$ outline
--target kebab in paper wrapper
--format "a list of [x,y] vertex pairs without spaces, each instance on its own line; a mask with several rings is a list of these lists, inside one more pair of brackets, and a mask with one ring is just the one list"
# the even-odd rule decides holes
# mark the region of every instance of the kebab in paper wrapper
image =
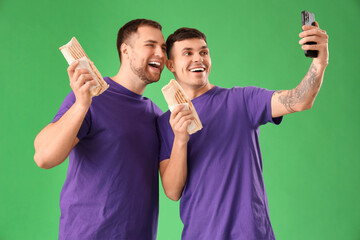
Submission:
[[59,48],[67,61],[69,65],[75,61],[79,59],[79,63],[76,69],[80,68],[83,69],[88,69],[90,73],[97,82],[98,83],[97,85],[90,88],[90,92],[92,96],[97,96],[104,92],[109,86],[103,79],[103,78],[93,63],[86,54],[79,43],[75,37],[73,37],[67,44]]
[[167,103],[169,107],[170,111],[172,111],[175,107],[179,105],[183,105],[185,106],[183,110],[188,110],[190,109],[194,117],[194,119],[188,127],[187,130],[189,134],[192,134],[202,129],[203,127],[200,120],[198,115],[190,99],[182,88],[176,81],[172,79],[169,83],[162,88],[162,92]]

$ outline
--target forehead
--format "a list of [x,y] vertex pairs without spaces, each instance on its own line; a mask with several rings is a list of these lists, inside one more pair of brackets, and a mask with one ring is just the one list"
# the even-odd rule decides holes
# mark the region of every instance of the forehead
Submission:
[[174,53],[175,52],[180,52],[186,50],[192,50],[197,51],[202,49],[207,48],[207,46],[206,42],[202,39],[196,38],[192,38],[194,39],[188,39],[180,41],[176,41],[173,46]]
[[166,42],[162,33],[159,29],[149,26],[145,26],[147,25],[143,26],[139,26],[137,31],[135,35],[134,33],[135,40],[143,42],[143,41],[147,41],[150,40],[155,41],[161,44],[163,44]]

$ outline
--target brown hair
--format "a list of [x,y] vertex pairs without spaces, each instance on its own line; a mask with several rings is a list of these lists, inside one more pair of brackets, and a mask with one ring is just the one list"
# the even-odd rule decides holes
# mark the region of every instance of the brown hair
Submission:
[[177,30],[167,38],[166,43],[166,49],[167,57],[170,58],[170,53],[171,49],[176,41],[180,41],[188,39],[193,39],[195,38],[202,39],[207,43],[205,34],[198,30],[194,28],[188,28],[184,27]]
[[123,43],[133,34],[137,32],[139,26],[150,26],[160,30],[161,31],[162,30],[162,26],[157,22],[152,20],[144,19],[136,19],[127,23],[122,27],[119,29],[117,37],[117,48],[119,55],[120,61],[121,63],[121,53],[120,48],[122,43]]

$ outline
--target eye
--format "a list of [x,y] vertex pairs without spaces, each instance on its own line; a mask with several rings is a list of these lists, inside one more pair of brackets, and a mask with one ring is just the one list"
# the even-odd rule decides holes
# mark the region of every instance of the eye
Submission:
[[191,52],[184,52],[184,56],[190,56],[191,54]]
[[154,47],[154,44],[146,44],[146,46]]
[[203,51],[202,53],[201,51],[201,55],[206,55],[204,56],[208,55],[208,52],[207,51]]
[[162,47],[162,51],[165,52],[166,51],[166,47]]

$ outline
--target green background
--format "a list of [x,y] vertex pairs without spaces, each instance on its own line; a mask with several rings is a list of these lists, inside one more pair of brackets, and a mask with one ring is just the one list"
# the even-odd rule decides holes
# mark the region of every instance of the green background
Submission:
[[[296,87],[309,68],[311,60],[305,57],[298,43],[301,26],[300,11],[305,10],[314,12],[321,27],[329,33],[330,62],[325,74],[323,85],[312,110],[286,116],[280,126],[269,124],[262,127],[260,139],[264,165],[264,174],[273,229],[278,239],[360,239],[360,199],[359,108],[360,0],[333,1],[318,0],[287,1],[283,0],[269,1],[252,0],[194,1],[134,1],[50,1],[0,0],[1,47],[0,142],[0,239],[56,239],[58,235],[59,209],[59,196],[66,174],[67,162],[53,169],[45,170],[38,168],[33,160],[33,142],[37,133],[50,122],[70,89],[66,70],[67,64],[58,48],[76,36],[91,59],[104,76],[114,76],[120,68],[116,48],[117,29],[128,21],[137,18],[148,18],[159,21],[162,25],[165,38],[176,29],[183,26],[198,28],[207,35],[212,61],[211,83],[224,87],[253,85],[270,89],[288,89]],[[160,186],[160,210],[158,232],[158,240],[180,239],[182,226],[179,216],[179,203],[167,199]],[[173,76],[165,69],[159,83],[148,86],[144,95],[149,97],[163,110],[167,109],[160,90]]]

